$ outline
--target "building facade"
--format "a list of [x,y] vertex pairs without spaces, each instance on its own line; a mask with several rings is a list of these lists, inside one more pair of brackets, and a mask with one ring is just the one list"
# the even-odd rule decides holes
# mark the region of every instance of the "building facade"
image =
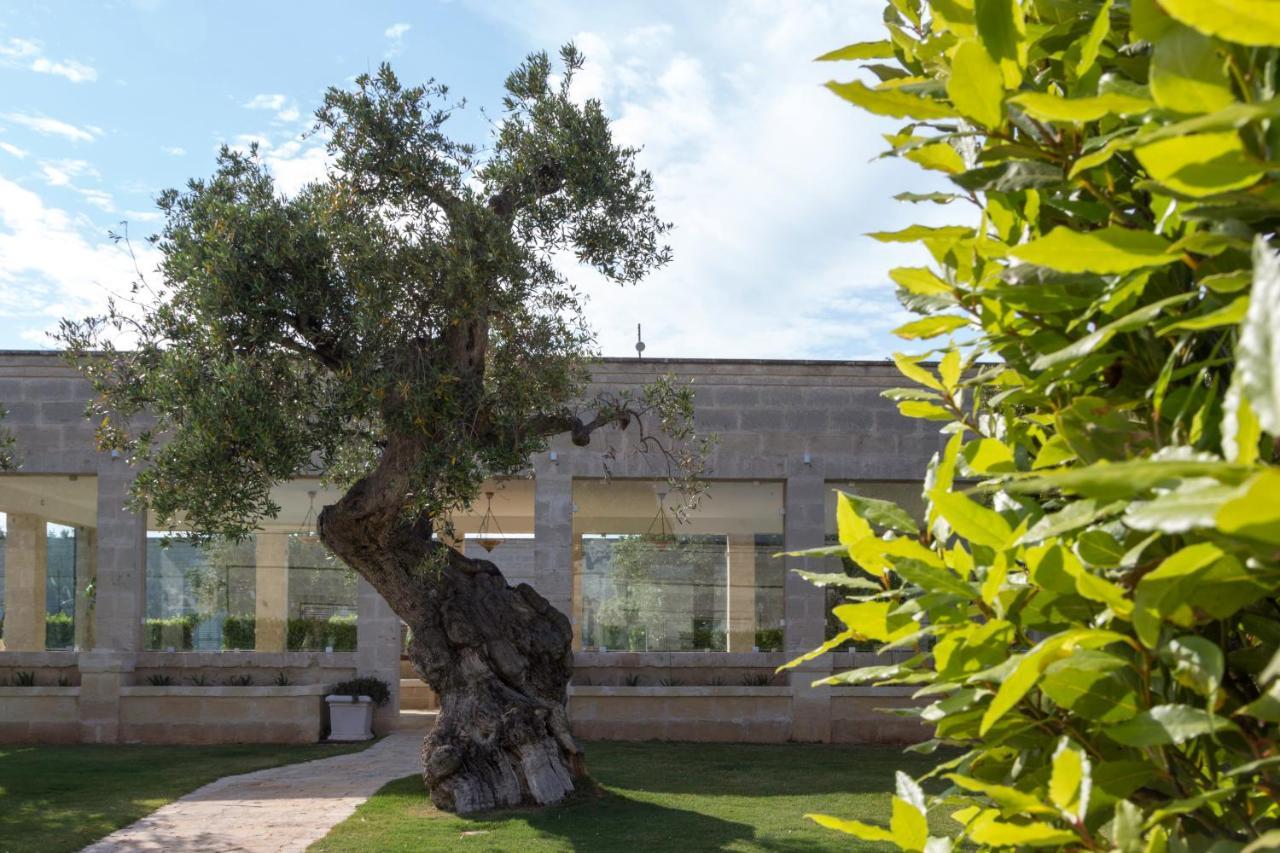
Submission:
[[[790,570],[840,571],[839,563],[778,556],[832,540],[835,488],[890,498],[919,509],[921,473],[942,442],[922,421],[903,418],[879,392],[902,382],[888,362],[603,360],[592,373],[596,390],[636,387],[666,372],[693,383],[698,429],[718,433],[707,496],[687,518],[677,518],[660,460],[632,452],[630,432],[600,433],[586,449],[560,439],[531,462],[531,477],[487,484],[479,504],[454,519],[454,546],[497,563],[512,584],[528,582],[571,618],[574,629],[575,671],[570,710],[576,731],[586,738],[843,741],[902,741],[922,736],[918,723],[876,711],[906,705],[910,696],[896,688],[813,687],[813,682],[841,668],[886,661],[869,650],[845,649],[778,676],[774,668],[829,637],[829,595]],[[0,554],[0,741],[166,742],[309,741],[321,737],[325,724],[322,697],[332,683],[356,675],[378,676],[393,685],[393,700],[378,711],[377,729],[426,724],[434,699],[402,661],[403,627],[385,601],[324,549],[315,537],[316,514],[336,493],[317,480],[298,479],[275,489],[281,512],[250,540],[196,548],[127,505],[133,471],[125,461],[93,450],[93,425],[83,418],[89,386],[54,353],[0,353],[0,399],[17,442],[20,471],[0,476],[4,541]]]

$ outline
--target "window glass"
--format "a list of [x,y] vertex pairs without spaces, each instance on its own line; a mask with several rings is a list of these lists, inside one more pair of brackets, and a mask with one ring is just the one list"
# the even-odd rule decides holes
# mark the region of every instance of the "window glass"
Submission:
[[783,562],[773,557],[782,547],[783,484],[766,482],[714,482],[699,506],[682,519],[676,510],[681,498],[662,481],[622,480],[579,480],[574,482],[574,597],[575,641],[580,648],[625,651],[767,651],[782,648]]
[[271,497],[282,509],[276,518],[264,520],[255,534],[240,541],[221,539],[198,545],[178,531],[148,530],[147,541],[146,648],[161,650],[353,651],[356,647],[357,577],[319,541],[315,528],[318,511],[341,495],[335,490],[324,490],[317,480],[300,479],[275,487]]
[[92,644],[91,615],[96,569],[97,479],[93,476],[12,474],[0,476],[0,647],[12,650],[91,648]]

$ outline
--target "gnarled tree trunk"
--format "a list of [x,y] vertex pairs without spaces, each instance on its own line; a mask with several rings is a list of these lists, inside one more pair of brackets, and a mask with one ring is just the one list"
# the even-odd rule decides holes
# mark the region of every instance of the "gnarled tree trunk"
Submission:
[[385,486],[386,465],[355,485],[337,504],[325,508],[319,518],[319,534],[328,547],[374,586],[413,632],[408,653],[421,677],[441,696],[439,721],[423,744],[424,776],[432,800],[438,808],[465,814],[501,807],[552,804],[566,797],[586,775],[582,753],[569,732],[567,688],[572,672],[571,627],[568,619],[527,584],[512,588],[492,562],[470,559],[431,537],[430,523],[405,520],[396,507],[379,500],[378,488]]

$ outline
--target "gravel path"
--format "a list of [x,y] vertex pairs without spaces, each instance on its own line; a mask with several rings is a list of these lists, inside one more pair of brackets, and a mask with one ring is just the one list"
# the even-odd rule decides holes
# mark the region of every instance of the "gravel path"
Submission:
[[201,788],[85,848],[85,853],[117,853],[124,851],[302,851],[344,819],[387,782],[421,771],[420,752],[424,731],[397,731],[365,751],[222,778]]

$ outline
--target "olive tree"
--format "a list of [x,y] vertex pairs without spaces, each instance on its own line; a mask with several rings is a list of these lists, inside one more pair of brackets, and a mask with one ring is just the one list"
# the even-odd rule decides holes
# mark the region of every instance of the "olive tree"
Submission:
[[889,153],[945,175],[945,192],[898,196],[911,204],[945,204],[953,222],[871,234],[876,240],[923,243],[925,264],[890,271],[904,306],[921,315],[896,331],[906,341],[938,341],[932,364],[901,354],[895,358],[910,387],[887,391],[905,416],[933,421],[949,441],[922,476],[928,513],[921,523],[890,503],[841,495],[837,552],[859,565],[859,577],[820,576],[849,597],[834,610],[846,629],[814,655],[853,639],[916,651],[907,661],[835,674],[828,683],[911,685],[934,739],[918,748],[958,747],[933,773],[932,791],[900,773],[889,828],[816,815],[825,826],[911,850],[1038,848],[1123,851],[1262,850],[1280,846],[1280,175],[1280,18],[1275,4],[1253,0],[887,0],[887,39],[850,45],[822,58],[872,61],[860,79],[829,84],[835,94],[872,113],[910,120],[888,139]]
[[326,93],[314,128],[331,153],[328,174],[291,197],[282,197],[257,153],[222,150],[213,175],[158,197],[167,222],[157,239],[162,282],[140,282],[104,316],[63,324],[61,338],[94,385],[99,443],[141,464],[134,495],[168,525],[184,525],[195,536],[244,537],[277,511],[270,488],[302,471],[320,471],[347,489],[318,515],[320,539],[379,592],[413,632],[408,655],[443,703],[439,721],[424,745],[424,776],[436,805],[458,812],[559,801],[585,776],[583,756],[570,733],[565,699],[572,666],[570,621],[527,584],[511,588],[493,563],[469,558],[448,545],[449,515],[471,504],[485,478],[518,475],[553,436],[566,433],[581,447],[605,426],[640,433],[630,446],[658,450],[669,474],[688,483],[697,478],[701,454],[691,426],[691,391],[668,379],[640,389],[584,398],[588,356],[595,350],[579,295],[562,268],[575,260],[626,286],[669,260],[649,174],[635,166],[635,150],[614,144],[602,104],[569,96],[583,57],[569,45],[557,70],[545,54],[532,55],[508,76],[500,115],[485,148],[456,141],[445,130],[456,108],[443,85],[403,86],[388,66]]

